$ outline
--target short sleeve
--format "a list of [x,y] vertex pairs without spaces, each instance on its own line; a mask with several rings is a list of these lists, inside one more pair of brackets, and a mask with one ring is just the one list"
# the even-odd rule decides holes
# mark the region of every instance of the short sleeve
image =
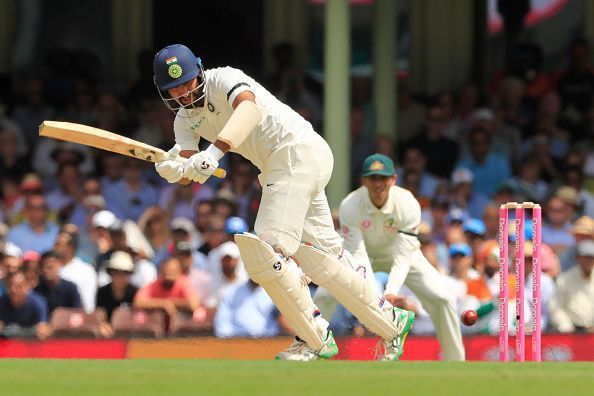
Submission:
[[174,122],[174,129],[175,139],[176,143],[180,145],[181,150],[190,150],[197,151],[200,137],[191,130],[186,124],[183,118],[179,115],[177,115]]
[[241,92],[248,91],[254,92],[251,86],[251,79],[246,74],[239,70],[229,67],[225,67],[211,70],[211,75],[208,77],[212,79],[211,86],[215,95],[220,97],[224,97],[229,105],[232,106],[234,100]]

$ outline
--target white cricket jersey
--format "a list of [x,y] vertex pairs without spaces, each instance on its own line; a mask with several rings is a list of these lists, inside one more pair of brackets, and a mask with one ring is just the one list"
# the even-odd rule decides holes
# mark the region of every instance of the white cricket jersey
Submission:
[[410,266],[410,261],[414,259],[420,259],[420,244],[417,237],[409,234],[418,234],[418,228],[421,218],[421,210],[418,201],[408,190],[395,186],[390,187],[388,200],[382,208],[378,209],[371,202],[367,188],[362,186],[348,195],[341,203],[339,214],[341,229],[344,240],[344,248],[352,254],[357,262],[363,262],[369,259],[374,271],[381,271],[390,272],[392,266],[401,263],[403,267]]
[[281,102],[263,87],[253,79],[241,71],[230,67],[206,70],[206,98],[204,107],[190,110],[183,108],[179,110],[174,122],[175,141],[180,145],[182,150],[197,150],[200,136],[213,143],[229,119],[234,110],[231,104],[240,92],[249,91],[255,95],[256,101],[262,112],[263,116],[259,124],[239,147],[231,150],[240,154],[249,160],[262,171],[269,155],[283,145],[293,142],[306,141],[316,137],[316,133],[310,123],[289,107]]

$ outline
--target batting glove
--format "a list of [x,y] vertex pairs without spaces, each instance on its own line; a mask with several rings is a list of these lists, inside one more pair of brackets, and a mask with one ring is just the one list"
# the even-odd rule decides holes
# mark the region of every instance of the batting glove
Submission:
[[217,168],[219,163],[217,159],[208,151],[201,151],[191,156],[186,163],[184,168],[183,177],[195,182],[202,184],[205,183]]
[[168,151],[169,159],[164,161],[156,162],[155,164],[155,168],[159,175],[163,178],[170,183],[175,183],[182,179],[184,170],[184,167],[182,163],[176,160],[179,156],[182,147],[178,144],[176,144]]

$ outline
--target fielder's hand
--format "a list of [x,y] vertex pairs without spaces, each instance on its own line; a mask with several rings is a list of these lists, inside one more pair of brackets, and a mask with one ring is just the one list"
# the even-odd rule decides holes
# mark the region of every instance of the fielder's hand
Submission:
[[164,161],[156,162],[155,164],[155,168],[159,175],[170,183],[175,183],[182,179],[183,175],[183,164],[175,159],[179,156],[181,149],[180,144],[176,144],[168,151],[169,159]]
[[185,169],[183,173],[183,177],[195,182],[202,184],[205,183],[217,168],[219,163],[214,157],[213,155],[206,151],[202,151],[195,154],[190,157],[185,165]]

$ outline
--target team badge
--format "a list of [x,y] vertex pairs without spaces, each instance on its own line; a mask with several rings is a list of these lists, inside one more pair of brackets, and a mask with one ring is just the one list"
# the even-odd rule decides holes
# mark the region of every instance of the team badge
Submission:
[[384,169],[384,165],[382,162],[375,160],[370,166],[370,170],[375,171],[380,171]]
[[389,218],[385,220],[384,224],[384,228],[389,231],[394,231],[396,227],[396,223],[394,218]]
[[169,76],[176,79],[182,76],[183,72],[183,71],[180,65],[176,64],[173,64],[168,67],[168,72]]

